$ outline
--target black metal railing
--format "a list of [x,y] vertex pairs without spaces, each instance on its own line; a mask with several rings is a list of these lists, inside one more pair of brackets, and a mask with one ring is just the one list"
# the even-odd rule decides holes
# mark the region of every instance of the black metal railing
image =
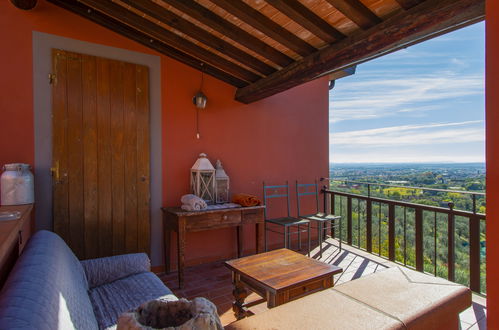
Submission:
[[[477,200],[484,203],[485,193],[390,185],[373,183],[347,182],[343,181],[343,189],[355,185],[363,185],[363,189],[355,189],[356,193],[341,190],[333,185],[323,187],[325,211],[340,216],[347,221],[342,221],[341,235],[343,242],[420,271],[430,273],[469,286],[474,292],[485,293],[485,214],[477,212]],[[381,196],[380,190],[372,187],[396,187],[402,189],[416,190],[417,195],[430,194],[463,194],[469,198],[471,210],[457,209],[451,200],[441,201],[439,206],[421,204],[412,196],[413,201],[397,200]],[[333,237],[339,237],[339,233],[333,233]]]

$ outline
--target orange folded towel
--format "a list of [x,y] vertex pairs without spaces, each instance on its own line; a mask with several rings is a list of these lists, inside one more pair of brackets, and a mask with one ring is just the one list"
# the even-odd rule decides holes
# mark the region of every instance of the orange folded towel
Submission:
[[241,193],[239,194],[234,194],[232,198],[232,202],[235,203],[239,204],[244,207],[253,206],[257,206],[262,204],[261,202],[256,196],[248,194]]

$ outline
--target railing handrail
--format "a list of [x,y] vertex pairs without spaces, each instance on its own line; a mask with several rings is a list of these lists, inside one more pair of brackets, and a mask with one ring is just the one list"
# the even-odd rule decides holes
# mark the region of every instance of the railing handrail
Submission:
[[[432,234],[433,238],[433,261],[434,275],[437,276],[438,253],[437,249],[437,214],[446,214],[447,235],[447,276],[449,280],[455,281],[456,269],[455,265],[456,259],[455,254],[456,216],[468,219],[468,228],[469,260],[468,264],[469,270],[469,286],[472,291],[481,293],[481,224],[486,218],[486,214],[476,212],[475,201],[474,197],[474,211],[455,210],[452,202],[448,203],[449,208],[376,197],[369,195],[364,195],[335,190],[325,187],[321,190],[324,195],[324,213],[336,214],[343,217],[341,198],[346,198],[346,243],[352,246],[353,242],[354,219],[353,214],[353,200],[357,200],[357,234],[358,246],[361,247],[360,230],[361,217],[360,204],[362,200],[365,206],[363,213],[365,220],[365,239],[367,252],[373,253],[373,237],[378,236],[378,255],[382,255],[381,228],[383,218],[386,223],[388,233],[383,242],[388,242],[388,259],[396,262],[396,221],[403,221],[403,241],[404,265],[406,265],[407,251],[406,238],[406,212],[407,208],[414,209],[414,249],[416,270],[424,272],[427,264],[424,251],[425,241],[424,221],[429,221],[424,214],[425,210],[434,213]],[[374,205],[379,204],[379,214],[377,218],[378,233],[373,233]],[[400,219],[396,214],[396,206],[401,207],[405,210]],[[338,214],[335,206],[336,195],[340,201]],[[388,212],[382,210],[382,204],[388,206]]]
[[341,182],[358,184],[390,187],[401,188],[414,189],[431,191],[448,192],[466,194],[473,195],[486,196],[486,193],[482,192],[474,192],[463,190],[455,190],[435,188],[423,187],[405,186],[386,184],[382,183],[364,182],[347,180],[331,179],[326,179],[332,182]]
[[474,213],[470,211],[460,210],[449,208],[440,207],[429,205],[402,201],[369,196],[334,190],[326,189],[321,190],[327,193],[331,193],[342,196],[363,199],[367,200],[368,199],[374,202],[379,202],[387,204],[391,204],[404,207],[413,208],[417,208],[429,211],[448,214],[453,214],[457,216],[470,217],[475,216],[481,219],[481,220],[485,220],[487,214],[479,213]]

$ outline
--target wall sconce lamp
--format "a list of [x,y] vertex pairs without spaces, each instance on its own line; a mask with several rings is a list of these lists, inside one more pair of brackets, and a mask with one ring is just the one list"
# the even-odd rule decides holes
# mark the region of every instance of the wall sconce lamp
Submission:
[[207,97],[206,96],[202,91],[204,79],[204,63],[200,63],[201,69],[201,82],[199,90],[194,96],[192,100],[194,105],[196,106],[196,135],[197,139],[200,139],[199,126],[199,110],[201,109],[205,109],[207,101]]
[[199,90],[195,95],[193,98],[193,104],[199,109],[204,109],[206,106],[207,98],[205,94],[202,91],[204,79],[204,63],[200,63],[201,69],[201,81]]
[[207,98],[201,90],[197,92],[193,98],[193,104],[199,109],[204,109],[206,106]]

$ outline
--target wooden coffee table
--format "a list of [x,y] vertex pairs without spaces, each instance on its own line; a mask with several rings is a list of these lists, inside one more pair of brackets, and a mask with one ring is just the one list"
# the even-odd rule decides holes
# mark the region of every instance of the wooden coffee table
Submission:
[[[281,249],[224,262],[226,266],[231,269],[234,288],[233,293],[235,298],[233,309],[237,320],[249,315],[247,308],[266,301],[269,308],[277,306],[310,294],[329,288],[334,285],[333,275],[342,272],[342,268],[315,260],[287,249]],[[263,299],[245,304],[244,300],[248,295],[248,289],[260,295]]]

